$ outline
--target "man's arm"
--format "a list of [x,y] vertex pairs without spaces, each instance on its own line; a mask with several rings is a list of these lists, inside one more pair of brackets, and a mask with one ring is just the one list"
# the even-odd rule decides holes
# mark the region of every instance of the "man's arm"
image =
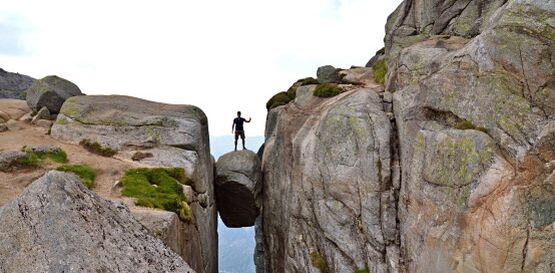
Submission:
[[250,123],[251,121],[251,119],[250,116],[248,120],[245,120],[245,122]]

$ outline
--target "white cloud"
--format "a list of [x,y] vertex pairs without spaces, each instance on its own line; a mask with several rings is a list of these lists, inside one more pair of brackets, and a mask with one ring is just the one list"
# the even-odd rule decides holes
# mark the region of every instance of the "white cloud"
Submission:
[[16,14],[33,28],[22,38],[29,53],[22,56],[0,55],[0,64],[4,69],[28,74],[35,77],[56,74],[75,82],[88,94],[125,94],[162,102],[197,105],[205,111],[209,119],[211,135],[231,133],[231,122],[237,109],[254,119],[247,127],[247,135],[263,135],[266,111],[265,103],[276,92],[287,89],[292,82],[301,77],[314,76],[318,66],[328,64],[340,67],[363,65],[383,44],[384,26],[387,17],[401,1],[341,0],[285,0],[277,1],[245,0],[227,1],[223,0],[193,1],[117,1],[33,1],[20,0],[3,3],[3,10],[0,14]]

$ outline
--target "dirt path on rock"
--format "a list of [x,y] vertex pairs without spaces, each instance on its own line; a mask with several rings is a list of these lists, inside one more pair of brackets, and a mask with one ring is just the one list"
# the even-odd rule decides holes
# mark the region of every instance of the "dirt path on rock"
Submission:
[[[61,148],[67,153],[69,162],[66,164],[86,164],[95,170],[97,176],[92,189],[103,197],[111,199],[121,199],[119,192],[112,190],[114,185],[128,168],[143,167],[141,164],[119,158],[109,158],[96,155],[89,152],[79,145],[62,142],[52,138],[51,136],[47,134],[47,129],[35,126],[23,121],[18,121],[19,130],[12,130],[0,133],[0,150],[19,150],[23,145],[40,144],[49,144],[57,146]],[[47,171],[55,168],[61,164],[46,160],[39,168],[32,168],[22,169],[12,172],[0,172],[0,206],[1,206],[19,194],[27,186]]]

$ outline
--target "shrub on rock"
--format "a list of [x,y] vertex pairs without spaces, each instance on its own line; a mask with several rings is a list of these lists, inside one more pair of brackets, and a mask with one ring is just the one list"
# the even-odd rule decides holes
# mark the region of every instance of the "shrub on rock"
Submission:
[[318,85],[313,94],[318,97],[325,97],[323,98],[331,97],[335,96],[339,94],[344,90],[336,84],[334,83],[326,83]]

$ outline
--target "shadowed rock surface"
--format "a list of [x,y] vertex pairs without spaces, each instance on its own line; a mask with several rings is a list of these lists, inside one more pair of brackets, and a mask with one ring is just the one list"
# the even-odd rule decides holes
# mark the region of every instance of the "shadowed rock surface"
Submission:
[[76,175],[55,171],[51,171],[31,185],[18,197],[0,208],[0,269],[2,273],[65,272],[194,272],[182,259],[156,238],[136,220],[125,206],[104,199],[83,187]]
[[26,96],[26,91],[33,83],[34,79],[31,77],[17,73],[8,72],[0,68],[0,99],[16,99],[25,100]]
[[44,107],[45,107],[52,113],[58,113],[65,100],[73,96],[78,96],[83,95],[77,85],[65,79],[55,76],[48,76],[38,80],[34,81],[27,91],[26,99],[29,106],[32,110],[37,111]]
[[259,205],[258,196],[261,189],[261,173],[260,160],[255,152],[244,150],[242,151],[230,152],[220,157],[216,164],[216,177],[215,181],[216,199],[220,216],[227,227],[244,227],[253,226],[256,218],[259,213]]
[[217,215],[214,197],[214,168],[209,149],[208,126],[206,115],[199,108],[189,105],[173,105],[153,102],[126,96],[79,96],[68,99],[64,104],[51,131],[52,136],[57,139],[75,143],[87,139],[119,151],[117,156],[130,161],[137,151],[153,155],[138,161],[150,167],[177,167],[184,168],[187,176],[192,181],[193,197],[187,200],[193,212],[193,220],[189,223],[183,223],[184,235],[180,237],[188,240],[179,243],[185,251],[181,251],[186,261],[198,272],[215,273],[217,269],[217,242],[216,225]]

